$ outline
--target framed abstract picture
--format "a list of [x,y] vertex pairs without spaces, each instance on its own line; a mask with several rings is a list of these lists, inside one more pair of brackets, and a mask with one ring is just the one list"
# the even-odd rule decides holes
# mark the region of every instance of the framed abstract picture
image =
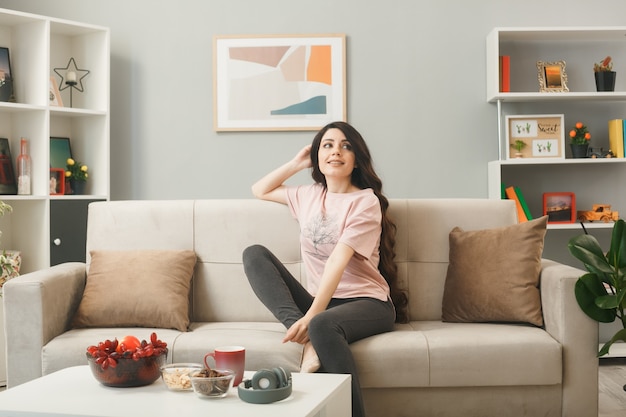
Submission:
[[219,131],[310,130],[316,130],[332,121],[346,121],[346,91],[345,34],[323,35],[224,36],[215,36],[214,41],[214,130]]

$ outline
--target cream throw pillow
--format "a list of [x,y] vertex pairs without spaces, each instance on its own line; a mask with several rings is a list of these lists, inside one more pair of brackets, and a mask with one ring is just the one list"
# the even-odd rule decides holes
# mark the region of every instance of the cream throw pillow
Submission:
[[547,223],[547,215],[531,221],[506,227],[487,230],[464,231],[458,227],[452,230],[449,237],[450,245],[449,263],[444,290],[442,309],[442,320],[450,322],[522,322],[543,326],[540,295],[538,288],[542,254]]
[[72,326],[76,328],[83,327],[145,327],[168,328],[186,331],[189,324],[189,290],[196,259],[195,252],[190,250],[145,250],[141,251],[90,251],[91,262],[82,299],[73,320]]

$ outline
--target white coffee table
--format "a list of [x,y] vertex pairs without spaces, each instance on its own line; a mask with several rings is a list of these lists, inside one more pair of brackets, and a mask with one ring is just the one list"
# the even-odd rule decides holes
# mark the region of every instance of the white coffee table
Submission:
[[[346,417],[351,415],[351,375],[327,374],[307,374],[293,373],[293,391],[290,397],[280,402],[258,405],[246,403],[239,399],[236,388],[231,389],[227,397],[220,399],[202,399],[192,392],[172,392],[167,389],[161,379],[148,386],[132,388],[114,388],[103,386],[96,381],[87,366],[78,366],[64,369],[9,389],[0,393],[0,416],[70,416],[127,417],[132,415],[159,416],[203,417],[210,416],[301,417]],[[254,372],[246,372],[246,377],[251,377]]]

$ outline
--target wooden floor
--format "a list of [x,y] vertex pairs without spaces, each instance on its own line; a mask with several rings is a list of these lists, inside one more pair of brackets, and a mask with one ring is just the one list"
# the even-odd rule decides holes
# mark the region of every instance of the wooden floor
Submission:
[[626,383],[626,358],[607,359],[600,359],[599,376],[599,417],[626,417],[626,392],[623,388]]
[[[626,383],[626,358],[618,358],[614,359],[601,359],[599,370],[599,410],[598,417],[626,417],[626,392],[623,388]],[[4,387],[0,387],[0,391],[4,390]]]

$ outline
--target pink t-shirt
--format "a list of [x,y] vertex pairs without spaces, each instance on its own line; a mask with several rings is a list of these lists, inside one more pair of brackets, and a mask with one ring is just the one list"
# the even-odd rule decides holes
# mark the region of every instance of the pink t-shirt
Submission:
[[308,283],[307,287],[313,296],[317,293],[326,262],[338,242],[346,244],[355,251],[345,270],[333,297],[339,298],[369,297],[387,301],[389,294],[389,286],[378,270],[382,213],[379,200],[370,188],[350,193],[330,193],[320,184],[310,185],[286,188],[288,206],[300,225],[301,233],[300,238],[303,258],[307,273]]

